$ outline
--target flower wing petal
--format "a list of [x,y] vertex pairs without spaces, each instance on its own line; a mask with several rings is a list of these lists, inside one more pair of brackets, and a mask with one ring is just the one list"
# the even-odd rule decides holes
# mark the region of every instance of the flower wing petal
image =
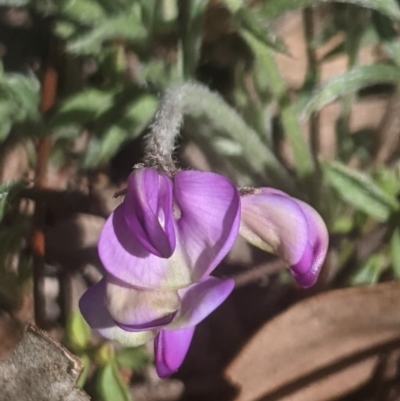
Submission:
[[158,291],[142,290],[132,287],[108,274],[106,281],[106,303],[110,314],[120,327],[133,331],[153,328],[162,326],[169,323],[172,320],[180,306],[180,298],[177,291]]
[[329,235],[325,224],[320,215],[310,206],[302,201],[298,200],[298,204],[302,209],[307,219],[309,230],[309,243],[312,249],[311,256],[304,255],[300,262],[296,266],[292,266],[291,271],[293,276],[300,285],[304,287],[310,287],[316,282],[327,253],[329,242]]
[[194,333],[195,327],[191,327],[183,330],[171,330],[169,331],[161,330],[155,340],[155,358],[157,374],[161,377],[166,377],[174,373],[181,366],[189,348]]
[[240,235],[254,245],[280,256],[289,267],[296,281],[305,288],[314,284],[316,280],[326,253],[328,241],[327,231],[323,220],[315,210],[305,203],[291,197],[280,191],[267,188],[261,188],[252,193],[243,195],[241,199],[242,211],[242,217],[240,231]]
[[233,279],[222,280],[211,276],[201,282],[184,289],[178,291],[182,300],[181,307],[174,319],[165,329],[170,330],[182,329],[195,326],[199,323],[221,305],[233,290],[235,284]]
[[135,347],[143,344],[154,338],[157,333],[156,331],[129,332],[122,329],[116,325],[108,311],[105,304],[105,279],[103,278],[100,282],[92,286],[84,293],[79,302],[79,306],[82,314],[87,322],[92,328],[100,333],[104,337],[110,340],[116,340],[124,346],[128,346]]
[[237,189],[229,179],[214,173],[197,171],[183,171],[176,175],[174,183],[174,198],[180,213],[180,217],[176,222],[177,239],[188,265],[192,268],[196,282],[209,274],[221,261],[226,255],[232,246],[237,236],[240,222],[240,199]]

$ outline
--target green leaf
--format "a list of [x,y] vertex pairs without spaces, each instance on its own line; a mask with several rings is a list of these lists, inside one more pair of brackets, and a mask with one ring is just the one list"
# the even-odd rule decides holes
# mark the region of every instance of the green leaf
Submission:
[[[298,10],[302,8],[315,5],[319,3],[330,2],[333,0],[268,0],[262,7],[265,14],[272,19],[292,10]],[[395,0],[335,0],[336,2],[354,4],[373,9],[382,13],[392,18],[399,19],[400,17],[400,10]]]
[[147,367],[152,361],[152,359],[148,353],[145,347],[130,347],[124,348],[118,351],[116,355],[116,360],[119,365],[130,368],[134,371],[141,371]]
[[338,75],[322,84],[319,88],[313,92],[309,100],[301,113],[303,117],[308,117],[314,112],[319,110],[339,97],[349,95],[367,86],[382,83],[400,83],[400,71],[397,67],[385,65],[377,65],[357,66],[345,73]]
[[84,386],[88,375],[91,363],[89,356],[87,354],[83,354],[78,356],[83,366],[83,369],[81,373],[77,382],[77,386],[81,388]]
[[151,119],[156,111],[158,104],[158,100],[154,95],[145,94],[140,96],[133,102],[128,106],[126,111],[124,115],[117,123],[118,127],[124,128],[129,131],[129,138],[133,139],[139,135],[142,131],[149,123]]
[[82,315],[79,311],[75,311],[68,316],[66,324],[66,334],[67,340],[69,344],[75,352],[79,352],[86,348],[90,341],[90,336],[91,332],[90,328],[86,322]]
[[106,91],[93,88],[89,88],[84,91],[71,96],[62,103],[54,115],[52,116],[47,125],[50,131],[61,126],[72,125],[78,124],[83,125],[89,122],[112,107],[115,93],[115,91]]
[[26,182],[22,181],[15,181],[8,183],[0,184],[0,220],[3,219],[4,214],[5,212],[6,206],[22,188],[26,187]]
[[380,254],[376,254],[371,256],[363,263],[361,265],[349,279],[349,285],[355,286],[366,285],[371,285],[376,284],[379,280],[380,276],[387,266],[387,262],[385,256]]
[[102,6],[103,2],[94,0],[69,0],[63,2],[61,10],[64,16],[68,17],[70,19],[78,21],[85,24],[99,22],[107,18],[106,10]]
[[68,42],[67,49],[70,52],[77,54],[96,54],[100,52],[102,46],[105,41],[117,38],[120,39],[121,37],[127,40],[136,41],[142,41],[146,36],[146,29],[141,22],[140,13],[135,2],[131,9],[114,17],[110,17],[100,24],[96,24],[89,32],[80,34],[77,38]]
[[84,168],[89,169],[94,168],[107,161],[117,152],[119,148],[122,144],[127,138],[128,134],[127,130],[118,126],[114,125],[104,132],[100,138],[96,137],[93,137],[88,150],[84,157],[83,166]]
[[395,197],[387,194],[373,181],[369,175],[349,167],[339,162],[330,162],[323,165],[324,172],[326,180],[334,187],[342,199],[357,209],[364,212],[380,221],[386,221],[392,213],[398,209],[399,204]]
[[397,278],[400,278],[400,228],[398,227],[397,226],[393,233],[391,238],[390,247],[391,256],[393,269],[395,274]]
[[269,79],[271,90],[280,103],[280,109],[283,127],[288,138],[293,152],[296,168],[298,172],[303,178],[313,172],[315,166],[307,143],[303,135],[297,113],[287,97],[287,91],[286,84],[278,69],[277,65],[270,49],[264,43],[259,40],[250,32],[244,29],[240,32],[257,57],[257,61],[263,65],[265,72]]
[[250,32],[258,39],[266,45],[272,49],[278,52],[288,55],[288,48],[283,39],[276,35],[268,25],[267,22],[262,20],[260,13],[255,10],[248,8],[242,8],[237,11],[235,16],[236,20],[246,29]]
[[22,7],[28,5],[30,2],[30,0],[0,0],[0,7]]
[[102,401],[131,401],[132,399],[130,394],[129,389],[123,380],[115,364],[111,363],[105,366],[100,368],[97,375],[96,380],[96,389],[99,396]]

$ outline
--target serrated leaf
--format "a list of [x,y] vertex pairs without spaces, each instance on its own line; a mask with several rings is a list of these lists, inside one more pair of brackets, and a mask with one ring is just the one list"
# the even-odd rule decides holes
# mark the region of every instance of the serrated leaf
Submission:
[[386,221],[392,213],[398,209],[399,205],[397,200],[383,191],[371,178],[368,174],[363,173],[338,162],[332,162],[323,164],[324,174],[326,179],[336,190],[342,199],[357,209],[364,212],[380,221]]
[[393,270],[396,276],[396,277],[400,278],[400,228],[398,227],[397,226],[392,235],[390,245],[390,249],[392,262]]
[[75,311],[70,314],[67,319],[66,326],[66,335],[68,343],[72,347],[75,352],[79,352],[86,348],[90,341],[90,336],[91,332],[90,328],[86,322],[82,315],[79,311]]
[[336,76],[330,80],[326,81],[314,91],[302,112],[302,116],[307,117],[312,113],[319,110],[339,97],[349,95],[367,86],[382,83],[400,83],[400,69],[394,66],[382,65],[377,65],[358,66],[353,68],[347,72]]
[[151,363],[152,359],[147,351],[145,347],[128,347],[122,349],[117,352],[116,356],[116,360],[119,365],[130,368],[134,371],[140,371],[144,369]]
[[[302,8],[315,5],[319,3],[329,2],[332,0],[270,0],[262,6],[263,12],[270,18],[276,18],[288,11],[302,9]],[[382,13],[392,18],[399,19],[400,17],[400,10],[395,0],[335,0],[336,2],[354,4],[373,9]]]
[[380,277],[386,266],[386,258],[380,254],[376,254],[369,257],[356,271],[349,279],[349,285],[353,286],[366,285],[372,285],[378,282]]
[[121,376],[115,364],[111,363],[99,369],[96,379],[96,389],[99,396],[102,401],[131,401],[132,399],[127,386],[123,381]]

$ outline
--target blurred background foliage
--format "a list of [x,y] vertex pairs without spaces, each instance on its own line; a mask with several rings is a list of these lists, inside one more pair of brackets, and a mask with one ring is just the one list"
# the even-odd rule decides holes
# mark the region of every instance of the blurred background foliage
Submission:
[[[330,231],[331,245],[317,291],[346,286],[370,285],[400,278],[400,92],[400,8],[396,0],[167,0],[0,0],[0,204],[0,308],[21,318],[21,309],[34,309],[37,323],[45,328],[57,326],[69,347],[80,356],[86,368],[80,384],[87,382],[90,393],[104,401],[129,400],[131,378],[151,365],[150,353],[144,349],[121,349],[94,337],[77,311],[77,289],[95,282],[102,273],[95,252],[97,234],[116,201],[112,195],[121,189],[134,163],[140,162],[143,138],[155,112],[161,93],[171,85],[196,80],[215,91],[215,95],[192,92],[177,156],[183,165],[210,169],[226,175],[241,186],[273,186],[310,203],[321,213]],[[292,285],[283,271],[276,274],[282,285]],[[31,287],[35,298],[30,304],[26,299]],[[295,20],[295,29],[285,29]]]

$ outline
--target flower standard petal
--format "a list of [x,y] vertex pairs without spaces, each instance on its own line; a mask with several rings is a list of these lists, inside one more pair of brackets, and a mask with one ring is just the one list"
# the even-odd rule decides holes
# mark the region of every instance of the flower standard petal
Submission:
[[172,210],[172,182],[166,175],[162,174],[151,168],[146,168],[134,171],[129,175],[127,193],[123,202],[126,221],[132,233],[145,249],[154,254],[160,257],[166,258],[170,257],[175,249],[176,243]]
[[262,188],[243,195],[241,199],[242,211],[242,217],[240,231],[240,235],[254,245],[280,256],[290,268],[293,275],[297,282],[305,288],[315,283],[327,250],[328,238],[326,227],[318,213],[308,205],[281,192],[273,189]]
[[180,298],[177,291],[158,291],[142,290],[134,288],[109,275],[106,278],[106,303],[109,313],[117,324],[121,327],[127,330],[134,331],[159,327],[170,323],[180,306]]
[[116,340],[124,346],[131,346],[135,347],[143,344],[154,338],[157,333],[155,330],[150,330],[138,332],[129,332],[122,329],[116,324],[109,313],[105,304],[105,280],[104,278],[99,282],[91,287],[84,293],[79,302],[79,306],[82,314],[91,328],[99,332],[104,337],[110,340]]
[[232,246],[237,236],[240,222],[240,199],[237,189],[230,180],[215,173],[195,171],[184,171],[177,174],[174,181],[174,198],[180,216],[176,222],[176,232],[182,251],[187,262],[193,269],[195,282],[206,276],[217,266],[226,255]]
[[158,375],[163,378],[173,374],[181,365],[188,351],[194,333],[195,327],[192,327],[180,330],[161,330],[157,336],[154,343],[155,349],[155,354],[156,370]]
[[204,319],[223,303],[233,290],[235,284],[233,279],[228,279],[224,280],[209,276],[201,282],[184,289],[178,290],[178,292],[181,297],[181,307],[173,320],[169,325],[165,327],[165,330],[171,330],[182,329],[195,326]]

